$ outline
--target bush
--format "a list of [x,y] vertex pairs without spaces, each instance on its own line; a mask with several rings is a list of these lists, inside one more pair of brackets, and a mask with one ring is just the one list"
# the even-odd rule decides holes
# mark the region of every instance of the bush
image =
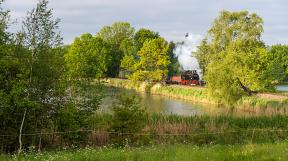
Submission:
[[110,131],[111,133],[110,137],[113,144],[117,146],[131,145],[135,145],[141,139],[139,133],[141,133],[146,124],[147,118],[147,114],[143,108],[142,106],[141,108],[140,100],[135,95],[131,96],[128,96],[124,94],[125,95],[119,95],[118,100],[119,101],[115,102],[112,108],[113,114]]

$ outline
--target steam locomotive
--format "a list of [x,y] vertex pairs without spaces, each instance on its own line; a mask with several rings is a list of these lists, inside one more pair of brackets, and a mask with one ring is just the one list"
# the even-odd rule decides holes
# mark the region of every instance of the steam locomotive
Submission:
[[187,71],[182,71],[180,76],[173,76],[167,79],[166,83],[169,84],[173,84],[190,85],[200,85],[200,79],[198,74],[196,70],[185,70]]

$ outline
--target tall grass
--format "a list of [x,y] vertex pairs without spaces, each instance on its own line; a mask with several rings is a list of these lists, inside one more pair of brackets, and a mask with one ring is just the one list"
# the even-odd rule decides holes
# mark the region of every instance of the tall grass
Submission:
[[[270,117],[266,116],[258,117],[242,117],[220,116],[211,117],[209,116],[186,117],[173,115],[164,115],[154,114],[149,117],[148,118],[146,126],[139,135],[143,136],[143,141],[140,138],[139,145],[145,145],[150,144],[154,145],[163,144],[186,143],[202,145],[205,144],[235,144],[251,142],[261,143],[268,142],[273,142],[288,139],[288,116],[276,116]],[[99,131],[106,131],[110,126],[110,122],[103,122],[99,124],[103,125]],[[108,120],[106,119],[99,119],[102,115],[99,115],[94,118],[97,123],[101,120]],[[109,117],[107,115],[102,117]],[[107,136],[109,140],[108,133]]]
[[[288,116],[276,116],[270,117],[266,116],[256,117],[250,117],[212,116],[194,116],[187,117],[172,115],[164,115],[154,114],[147,117],[145,126],[140,132],[134,133],[128,133],[118,134],[126,138],[130,136],[139,136],[130,146],[149,146],[166,144],[164,145],[182,144],[205,145],[218,144],[227,145],[232,145],[250,143],[271,143],[288,139]],[[69,148],[76,148],[89,146],[100,147],[113,145],[110,131],[112,123],[111,122],[112,115],[108,114],[95,114],[89,121],[89,130],[81,129],[78,131],[68,131],[61,133],[42,133],[42,150]],[[25,149],[37,150],[38,141],[36,144],[31,143],[28,145],[35,145],[36,147],[31,146]],[[25,137],[32,137],[39,138],[39,135],[35,134],[36,135],[27,135],[22,139],[27,140]],[[71,142],[70,136],[76,136]],[[0,147],[2,147],[1,142],[2,136],[0,139]]]

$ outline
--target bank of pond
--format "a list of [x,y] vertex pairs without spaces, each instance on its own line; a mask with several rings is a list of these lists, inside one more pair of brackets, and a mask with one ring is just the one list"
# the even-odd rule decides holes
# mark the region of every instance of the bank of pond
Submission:
[[150,114],[154,113],[168,115],[191,116],[201,116],[205,115],[212,116],[251,116],[249,117],[258,116],[263,116],[284,115],[288,114],[288,103],[275,100],[270,100],[260,99],[255,97],[245,98],[244,102],[241,103],[241,106],[237,107],[231,107],[231,108],[216,104],[205,102],[194,101],[192,100],[174,97],[175,96],[180,95],[172,91],[177,91],[177,88],[183,88],[174,86],[166,87],[160,87],[163,89],[158,89],[157,93],[171,91],[168,93],[174,93],[174,96],[170,96],[159,94],[154,94],[143,92],[137,92],[136,90],[116,87],[110,87],[105,87],[105,96],[102,101],[100,111],[106,113],[112,112],[110,108],[117,99],[118,95],[125,95],[132,96],[136,95],[140,100],[141,104],[145,109]]
[[[154,112],[160,108],[165,109],[161,111],[167,114],[170,113],[180,115],[222,115],[243,116],[284,115],[288,114],[288,92],[268,93],[260,93],[254,96],[244,97],[236,103],[235,107],[226,107],[220,104],[214,100],[208,97],[207,91],[204,87],[198,86],[191,86],[169,85],[164,86],[160,84],[152,85],[146,83],[140,82],[134,82],[124,79],[110,79],[105,80],[107,86],[113,89],[108,89],[108,93],[112,91],[113,94],[120,93],[129,93],[135,94],[142,98],[143,105]],[[280,88],[287,88],[284,86]]]
[[[88,118],[80,127],[76,126],[63,124],[63,131],[53,131],[46,129],[40,133],[28,134],[23,134],[22,138],[25,151],[38,151],[65,149],[83,148],[87,146],[97,147],[110,146],[119,146],[119,139],[122,146],[135,147],[146,146],[182,144],[202,146],[205,145],[235,145],[251,143],[273,143],[288,140],[288,109],[286,95],[280,95],[284,98],[264,99],[268,95],[251,97],[243,99],[238,108],[229,108],[210,103],[203,87],[159,86],[149,87],[152,93],[138,92],[144,86],[138,86],[138,89],[129,88],[130,84],[121,79],[122,85],[109,83],[109,86],[105,86],[103,91],[104,97],[99,109]],[[113,122],[114,116],[111,108],[117,100],[117,96],[122,94],[129,95],[135,95],[141,99],[141,106],[146,110],[147,116],[143,122],[143,128],[136,132],[125,129],[127,126],[134,127],[133,121],[129,120],[129,116],[123,117],[128,119],[123,121],[123,131],[113,131]],[[16,152],[18,147],[17,142],[18,135],[1,135],[0,140],[0,151],[5,153],[10,152]],[[72,122],[78,120],[66,120],[63,118],[63,122]]]

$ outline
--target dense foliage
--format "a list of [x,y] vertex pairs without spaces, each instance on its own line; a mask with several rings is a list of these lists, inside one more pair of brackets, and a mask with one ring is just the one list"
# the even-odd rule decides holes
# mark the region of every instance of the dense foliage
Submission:
[[241,98],[245,95],[251,95],[253,92],[269,90],[273,90],[275,84],[280,78],[279,68],[278,68],[276,63],[270,63],[269,55],[266,51],[264,44],[261,40],[261,35],[263,31],[263,21],[257,14],[250,14],[246,11],[234,12],[222,11],[217,19],[216,18],[211,28],[208,32],[208,37],[204,39],[198,49],[197,56],[204,71],[204,77],[207,82],[209,92],[212,97],[226,104],[231,105]]
[[134,36],[135,44],[137,51],[139,51],[143,46],[143,45],[145,42],[146,41],[150,39],[155,39],[160,37],[161,36],[157,33],[147,29],[143,28],[140,29],[136,32]]
[[176,44],[175,43],[171,41],[169,44],[169,49],[168,51],[170,64],[168,66],[168,77],[177,76],[181,75],[180,74],[181,67],[179,61],[178,63],[178,59],[176,55],[175,57],[174,51],[176,47]]
[[275,73],[275,72],[269,74],[276,74],[277,79],[278,77],[279,82],[274,82],[277,83],[281,83],[281,81],[288,81],[288,46],[286,45],[274,45],[270,47],[268,51],[268,59],[270,60],[270,64],[276,66],[279,72]]
[[127,41],[131,41],[133,38],[135,30],[129,23],[125,22],[117,22],[109,26],[105,26],[97,33],[97,37],[99,37],[108,43],[112,47],[111,60],[113,62],[109,67],[107,76],[112,77],[118,77],[118,73],[119,75],[121,61],[124,54],[120,47],[121,47],[122,43],[127,43]]
[[111,55],[112,51],[111,50],[111,46],[100,38],[98,37],[93,37],[92,35],[88,34],[84,34],[79,37],[81,38],[76,38],[70,47],[68,53],[65,54],[65,59],[67,66],[68,73],[69,77],[74,78],[72,79],[87,78],[99,78],[104,77],[109,67],[112,63],[111,62],[112,57]]
[[122,67],[123,67],[133,72],[133,74],[129,77],[133,80],[137,80],[151,82],[163,81],[166,76],[168,71],[167,68],[170,62],[169,61],[169,57],[168,52],[169,46],[167,42],[162,38],[158,38],[156,39],[152,39],[144,42],[142,49],[136,53],[138,58],[139,59],[135,59],[132,55],[126,55],[123,60]]
[[127,146],[131,145],[136,144],[140,137],[137,133],[142,133],[146,123],[147,118],[147,114],[142,106],[141,106],[139,98],[135,96],[130,96],[123,94],[121,95],[120,95],[117,102],[115,102],[113,108],[112,106],[113,116],[111,120],[111,126],[110,131],[112,132],[110,136],[112,140],[111,142],[118,146]]
[[[101,96],[99,90],[101,90],[98,83],[90,83],[78,84],[77,88],[66,79],[66,72],[63,55],[67,52],[67,47],[62,46],[62,39],[58,30],[59,19],[53,19],[52,10],[48,8],[48,1],[44,0],[40,0],[35,8],[29,12],[23,22],[23,30],[15,35],[6,31],[9,16],[7,11],[1,11],[0,54],[0,115],[1,123],[0,134],[7,137],[1,137],[1,151],[7,151],[12,152],[18,149],[18,152],[22,152],[22,150],[32,146],[37,146],[37,149],[41,150],[42,146],[52,144],[50,139],[40,134],[48,131],[63,131],[77,129],[80,127],[85,127],[85,121],[99,105]],[[88,92],[83,95],[83,91]],[[33,134],[31,136],[26,134]]]

